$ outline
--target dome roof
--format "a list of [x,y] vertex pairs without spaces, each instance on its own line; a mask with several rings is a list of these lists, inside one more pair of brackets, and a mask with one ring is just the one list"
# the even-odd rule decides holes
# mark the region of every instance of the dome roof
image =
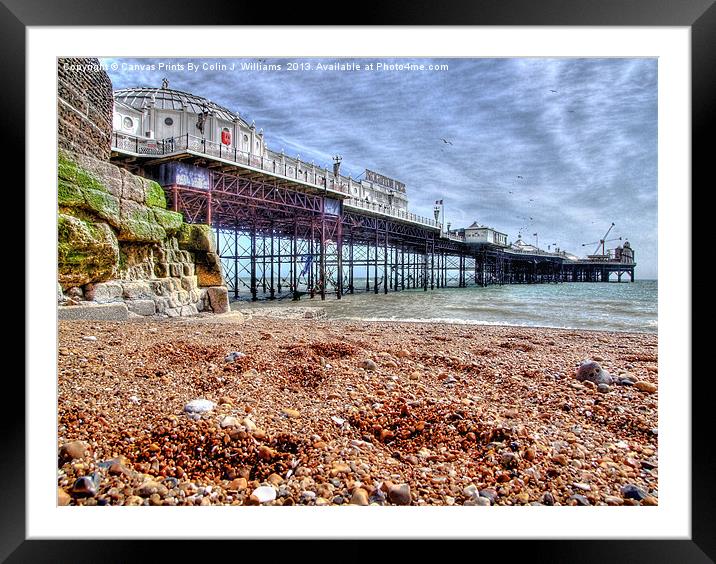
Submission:
[[181,91],[167,88],[136,87],[114,90],[114,100],[141,111],[153,101],[155,109],[164,110],[173,110],[180,111],[184,108],[191,113],[200,114],[203,110],[208,108],[212,113],[222,119],[229,121],[239,120],[248,125],[238,114],[205,98]]

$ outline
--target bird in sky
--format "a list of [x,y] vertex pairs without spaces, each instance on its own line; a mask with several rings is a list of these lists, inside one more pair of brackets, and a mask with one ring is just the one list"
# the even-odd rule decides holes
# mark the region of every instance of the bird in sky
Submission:
[[518,180],[519,179],[523,179],[523,176],[517,175]]
[[450,141],[444,138],[441,138],[442,141],[447,144],[452,145],[454,144]]
[[559,92],[556,90],[550,89],[550,92],[557,93]]

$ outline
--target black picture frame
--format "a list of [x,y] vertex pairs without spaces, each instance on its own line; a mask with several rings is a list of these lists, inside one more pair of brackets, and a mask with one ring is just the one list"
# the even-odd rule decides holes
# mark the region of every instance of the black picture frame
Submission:
[[[716,7],[713,0],[681,0],[677,2],[657,2],[646,0],[597,1],[593,0],[551,0],[536,2],[529,0],[456,1],[436,3],[407,0],[374,6],[357,6],[339,14],[334,6],[311,7],[310,17],[326,13],[328,25],[428,25],[595,26],[690,26],[692,35],[692,167],[694,182],[705,179],[707,162],[713,160],[704,137],[710,130],[716,97],[716,74],[713,63],[716,58]],[[223,3],[211,9],[183,0],[123,1],[103,4],[93,0],[1,0],[0,5],[0,35],[3,39],[0,75],[5,78],[0,97],[4,109],[3,122],[15,148],[25,144],[25,35],[27,26],[106,25],[282,25],[317,24],[316,19],[300,22],[293,10],[271,10],[269,22],[264,7],[241,2]],[[510,541],[509,552],[502,553],[505,541],[481,541],[480,556],[487,548],[499,551],[509,560],[564,562],[713,562],[716,557],[716,497],[713,482],[716,471],[713,440],[709,433],[713,419],[713,401],[708,389],[710,374],[701,372],[696,379],[689,375],[659,375],[683,379],[686,386],[691,378],[692,400],[692,472],[691,493],[685,483],[683,495],[691,495],[692,540],[628,540]],[[205,541],[113,541],[27,540],[25,536],[25,418],[23,413],[3,420],[3,443],[0,467],[3,489],[0,505],[0,560],[11,562],[129,562],[146,558],[157,548],[164,561],[221,558]],[[252,541],[222,541],[218,550],[237,550],[236,543],[242,543],[236,557],[249,557]],[[24,201],[19,190],[5,202],[15,209],[23,209]],[[273,541],[269,550],[282,559],[292,556]],[[22,178],[24,169],[17,158],[16,167]],[[685,256],[692,252],[688,239],[685,243]],[[15,383],[13,393],[21,393],[23,389]],[[693,193],[692,187],[679,187],[683,190]],[[691,350],[682,352],[691,360]],[[421,542],[412,546],[423,551]],[[696,242],[697,229],[691,233]],[[450,551],[462,551],[459,545]]]

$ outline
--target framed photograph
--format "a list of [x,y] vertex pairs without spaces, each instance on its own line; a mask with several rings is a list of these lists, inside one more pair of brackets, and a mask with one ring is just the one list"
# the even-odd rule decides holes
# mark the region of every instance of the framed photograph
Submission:
[[[691,374],[691,161],[703,172],[704,148],[692,133],[704,130],[714,90],[711,64],[716,12],[709,2],[692,1],[670,11],[634,1],[616,7],[528,5],[447,6],[439,13],[392,12],[349,26],[263,25],[234,6],[222,17],[169,3],[140,8],[6,2],[0,13],[7,45],[3,57],[10,95],[7,127],[26,134],[27,310],[26,426],[10,433],[3,477],[12,487],[3,506],[2,557],[13,563],[38,560],[81,561],[132,559],[139,540],[385,539],[518,540],[511,552],[563,559],[708,562],[714,556],[713,466],[705,434],[708,394]],[[179,544],[183,556],[208,550],[203,542]]]

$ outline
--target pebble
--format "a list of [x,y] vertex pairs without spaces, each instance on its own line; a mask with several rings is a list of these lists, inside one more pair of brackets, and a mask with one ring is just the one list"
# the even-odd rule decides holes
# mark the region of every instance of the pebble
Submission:
[[224,362],[229,363],[235,362],[238,359],[246,356],[244,352],[233,351],[235,352],[231,352],[225,356],[224,361]]
[[215,406],[214,402],[206,399],[194,399],[187,403],[184,407],[184,411],[188,413],[192,413],[197,414],[208,412],[213,410]]
[[640,501],[647,497],[648,494],[641,488],[633,484],[627,484],[621,488],[621,492],[625,499],[634,499]]
[[261,486],[253,490],[252,495],[257,499],[259,503],[266,503],[272,501],[276,499],[276,491],[273,487],[269,486]]
[[71,500],[71,496],[63,489],[58,487],[57,490],[57,502],[58,506],[66,506],[70,504]]
[[603,499],[607,505],[614,506],[620,506],[622,505],[624,501],[621,497],[615,496],[607,496]]
[[148,497],[156,493],[163,497],[168,494],[168,488],[162,484],[158,482],[152,480],[148,480],[140,485],[137,489],[135,493],[143,497]]
[[487,498],[482,496],[478,496],[477,498],[473,498],[475,506],[489,506],[491,505],[491,501]]
[[657,506],[658,504],[658,500],[655,496],[647,495],[642,501],[642,505],[647,506]]
[[82,339],[86,341],[97,341],[97,337],[95,336],[91,336],[92,335],[88,336],[83,336]]
[[369,371],[374,371],[378,369],[378,368],[377,364],[372,360],[370,359],[366,359],[362,361],[361,366],[364,370]]
[[390,487],[388,491],[388,500],[392,503],[399,505],[410,505],[412,500],[410,489],[410,486],[407,484],[403,484],[399,485],[395,485]]
[[479,495],[477,487],[473,484],[471,484],[463,489],[463,495],[466,497],[473,497],[477,495]]
[[369,497],[367,491],[361,488],[356,488],[353,493],[351,499],[349,503],[352,505],[369,506]]
[[341,426],[345,423],[345,419],[335,416],[332,416],[331,419],[335,424]]
[[220,425],[221,428],[234,427],[240,426],[240,422],[238,418],[234,416],[226,416],[221,420]]
[[542,503],[547,506],[553,506],[555,502],[554,498],[551,492],[545,492],[543,495],[542,499]]
[[94,479],[88,476],[82,476],[76,480],[72,488],[72,493],[77,496],[88,497],[94,497],[97,492],[97,486]]
[[581,490],[584,491],[590,491],[592,487],[588,484],[584,483],[573,483],[572,485],[576,488]]
[[62,445],[59,450],[59,456],[62,461],[70,461],[84,458],[86,454],[90,453],[89,445],[83,441],[71,441],[73,442],[68,442]]
[[611,391],[611,387],[609,385],[602,383],[601,383],[597,386],[597,390],[602,393],[608,393]]
[[650,382],[642,381],[638,381],[634,383],[634,387],[639,390],[648,393],[655,393],[657,390],[657,386]]
[[529,495],[525,492],[521,492],[523,493],[518,494],[516,498],[518,502],[522,504],[526,504],[529,503]]
[[280,411],[289,418],[297,418],[301,415],[299,411],[294,409],[288,408],[284,408]]
[[489,500],[491,504],[494,504],[497,498],[497,491],[493,488],[484,488],[479,491],[480,496]]
[[621,378],[618,383],[623,386],[629,386],[627,387],[634,386],[635,382],[629,378]]
[[[575,494],[567,498],[571,505],[587,506],[591,505],[588,499],[584,496],[580,494]],[[570,503],[574,501],[576,503]]]
[[609,373],[603,369],[599,363],[592,360],[585,360],[579,366],[576,373],[576,379],[579,381],[589,381],[597,385],[601,383],[611,384],[613,379]]
[[248,485],[246,478],[240,477],[231,481],[227,486],[227,490],[232,491],[242,491],[246,489]]

